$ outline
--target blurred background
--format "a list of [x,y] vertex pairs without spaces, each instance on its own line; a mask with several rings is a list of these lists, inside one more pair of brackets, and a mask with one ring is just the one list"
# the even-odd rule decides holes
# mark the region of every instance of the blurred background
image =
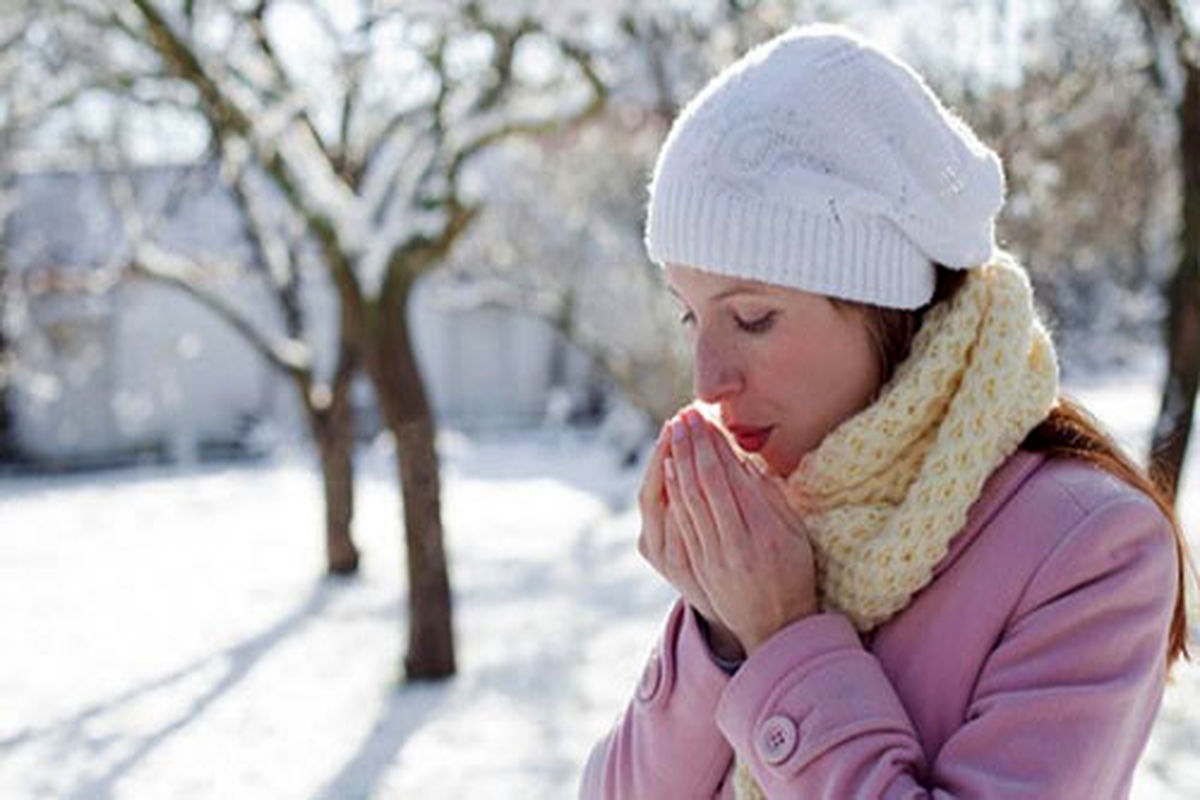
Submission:
[[[862,30],[909,61],[1004,159],[1009,187],[997,239],[1026,265],[1060,353],[1064,385],[1169,491],[1194,542],[1200,521],[1188,449],[1200,361],[1200,9],[1189,0],[538,1],[227,0],[0,0],[0,797],[570,797],[585,758],[625,705],[673,595],[636,553],[636,491],[657,426],[690,398],[689,354],[672,304],[640,244],[649,170],[675,112],[711,75],[757,43],[799,21],[840,21]],[[1200,674],[1180,666],[1135,781],[1135,798],[1190,798],[1200,784]]]

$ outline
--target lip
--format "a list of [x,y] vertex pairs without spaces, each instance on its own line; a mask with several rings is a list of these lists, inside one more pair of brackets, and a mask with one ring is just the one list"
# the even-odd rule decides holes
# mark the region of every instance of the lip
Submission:
[[757,428],[742,426],[728,426],[728,430],[732,433],[742,449],[748,452],[757,452],[763,448],[773,430],[774,426]]

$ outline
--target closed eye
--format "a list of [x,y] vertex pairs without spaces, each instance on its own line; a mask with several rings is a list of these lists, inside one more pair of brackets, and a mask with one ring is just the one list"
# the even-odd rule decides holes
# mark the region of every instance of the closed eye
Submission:
[[750,333],[761,333],[770,328],[773,323],[776,312],[771,311],[759,318],[749,322],[736,318],[738,326],[743,330]]
[[[754,320],[746,321],[734,315],[735,320],[739,328],[744,331],[753,334],[762,333],[769,329],[773,323],[777,312],[771,311]],[[680,323],[684,325],[689,325],[694,324],[695,319],[694,315],[691,311],[687,311],[680,318]]]

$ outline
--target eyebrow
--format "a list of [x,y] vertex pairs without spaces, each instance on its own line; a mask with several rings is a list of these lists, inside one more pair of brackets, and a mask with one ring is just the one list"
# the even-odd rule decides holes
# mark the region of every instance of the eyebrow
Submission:
[[[767,292],[752,286],[738,286],[721,292],[709,298],[710,302],[714,302],[736,294],[767,294]],[[665,286],[673,295],[681,301],[686,303],[685,299],[669,284]]]

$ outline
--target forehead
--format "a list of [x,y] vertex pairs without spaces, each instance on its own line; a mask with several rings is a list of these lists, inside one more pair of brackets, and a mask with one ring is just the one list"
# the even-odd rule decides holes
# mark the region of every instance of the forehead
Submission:
[[703,298],[718,297],[737,292],[764,294],[777,294],[782,288],[761,282],[724,275],[676,263],[668,263],[665,267],[665,281],[667,289],[678,296],[685,295]]
[[801,309],[807,314],[833,312],[838,316],[865,319],[868,306],[790,287],[723,275],[680,264],[668,262],[665,266],[665,283],[668,291],[686,304],[714,303],[733,295],[745,295],[769,298],[774,302]]

